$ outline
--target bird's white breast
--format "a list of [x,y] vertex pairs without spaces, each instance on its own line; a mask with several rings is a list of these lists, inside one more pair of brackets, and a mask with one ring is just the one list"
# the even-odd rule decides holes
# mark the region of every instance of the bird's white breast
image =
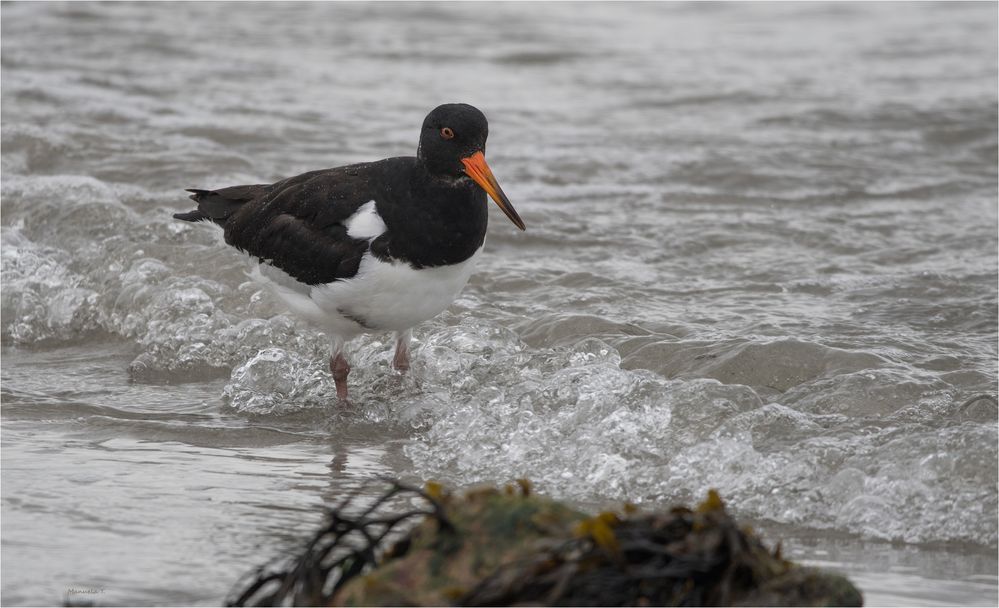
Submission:
[[327,312],[334,324],[343,327],[342,333],[352,329],[355,334],[364,331],[404,331],[438,315],[450,305],[465,285],[473,272],[481,247],[472,257],[458,264],[431,268],[416,269],[404,262],[380,260],[369,253],[365,254],[355,277],[313,287],[311,297],[317,306]]

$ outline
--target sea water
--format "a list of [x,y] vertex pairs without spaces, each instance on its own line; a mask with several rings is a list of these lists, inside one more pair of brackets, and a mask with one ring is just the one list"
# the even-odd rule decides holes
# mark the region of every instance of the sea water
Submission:
[[[218,604],[241,575],[297,546],[322,520],[322,509],[351,492],[376,494],[381,476],[461,486],[529,477],[539,492],[587,508],[612,507],[627,499],[649,510],[701,499],[710,487],[790,557],[848,573],[874,604],[996,604],[997,594],[997,9],[995,4],[688,4],[8,3],[2,11],[2,603]],[[309,170],[414,153],[421,121],[433,106],[455,100],[474,104],[490,118],[489,163],[529,228],[521,234],[495,208],[479,270],[449,311],[416,329],[411,372],[401,378],[390,369],[392,336],[371,335],[350,343],[352,405],[338,405],[327,369],[329,338],[292,316],[247,277],[247,258],[224,246],[213,227],[176,222],[170,214],[192,208],[182,189],[268,182]]]

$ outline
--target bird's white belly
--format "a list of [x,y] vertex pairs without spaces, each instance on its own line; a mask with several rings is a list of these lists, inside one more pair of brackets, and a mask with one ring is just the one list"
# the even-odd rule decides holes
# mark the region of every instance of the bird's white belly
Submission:
[[404,331],[434,317],[444,311],[454,300],[470,278],[482,248],[464,262],[448,266],[416,269],[404,262],[387,262],[379,260],[369,252],[364,255],[357,274],[352,278],[339,280],[328,284],[309,286],[299,283],[282,271],[267,264],[260,264],[249,276],[265,285],[295,313],[339,337],[349,339],[361,333],[377,331]]

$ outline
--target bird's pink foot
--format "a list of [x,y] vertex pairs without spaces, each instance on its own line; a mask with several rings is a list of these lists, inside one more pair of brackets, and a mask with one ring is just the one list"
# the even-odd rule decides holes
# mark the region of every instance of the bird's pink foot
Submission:
[[410,334],[407,332],[398,336],[392,365],[395,370],[399,372],[405,372],[410,369],[409,348]]
[[393,359],[393,367],[396,371],[405,372],[410,369],[410,362],[407,350],[397,350]]
[[330,370],[333,377],[336,388],[337,396],[340,401],[347,401],[348,395],[347,382],[347,378],[351,368],[346,360],[340,352],[330,358]]

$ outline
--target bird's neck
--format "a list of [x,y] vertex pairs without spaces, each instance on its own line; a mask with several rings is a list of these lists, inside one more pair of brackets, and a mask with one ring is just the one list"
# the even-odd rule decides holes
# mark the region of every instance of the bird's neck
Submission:
[[403,260],[417,267],[429,267],[449,265],[465,261],[481,248],[485,238],[488,216],[485,192],[470,179],[434,175],[418,168],[412,175],[409,191],[413,197],[404,204],[394,205],[384,219],[391,233],[381,245],[390,257]]

